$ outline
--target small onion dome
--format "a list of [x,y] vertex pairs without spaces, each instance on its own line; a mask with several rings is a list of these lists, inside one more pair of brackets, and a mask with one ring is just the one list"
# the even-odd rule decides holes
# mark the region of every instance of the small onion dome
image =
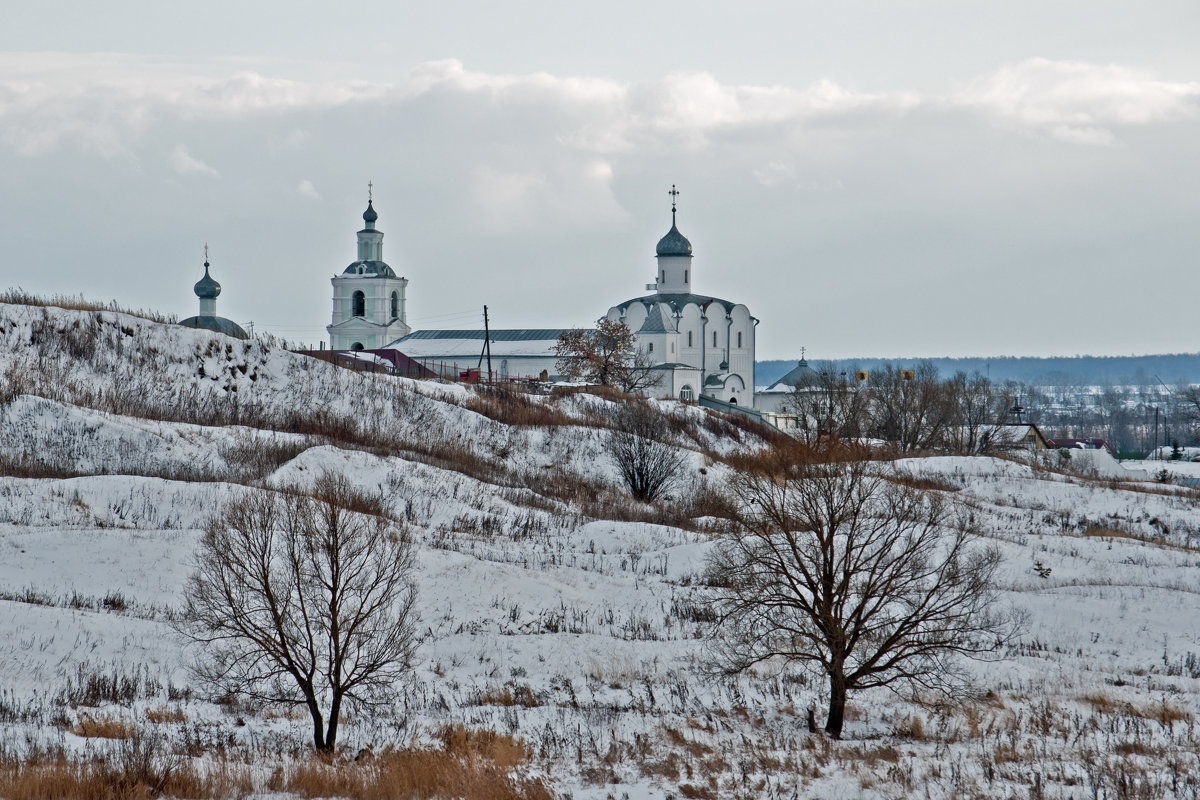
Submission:
[[378,214],[373,208],[372,201],[369,200],[367,208],[363,215],[363,220],[367,223],[374,224],[378,218]]
[[656,244],[656,256],[692,256],[692,246],[689,240],[680,233],[673,221],[670,231]]
[[209,263],[206,261],[204,265],[205,269],[205,274],[203,278],[194,285],[194,291],[197,297],[203,299],[214,299],[221,293],[221,285],[209,276]]

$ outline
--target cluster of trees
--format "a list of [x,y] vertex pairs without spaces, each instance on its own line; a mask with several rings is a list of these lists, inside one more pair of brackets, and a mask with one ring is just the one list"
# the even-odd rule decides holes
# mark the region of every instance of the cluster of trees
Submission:
[[1047,437],[1101,438],[1116,450],[1127,453],[1148,453],[1158,446],[1200,446],[1200,386],[1184,383],[1168,386],[1045,387],[1010,381],[993,381],[979,373],[957,372],[943,379],[932,362],[923,362],[908,370],[886,363],[870,371],[868,381],[860,382],[833,363],[816,364],[811,380],[795,388],[785,409],[801,416],[805,428],[815,437],[830,435],[845,440],[866,437],[885,440],[904,450],[935,448],[962,453],[987,453],[1013,446],[1010,438],[999,433],[1004,425],[1019,422],[1036,423]]
[[969,376],[961,372],[943,380],[931,363],[925,362],[908,371],[889,364],[871,372],[867,381],[861,383],[830,365],[817,366],[809,381],[796,386],[784,408],[802,418],[802,426],[816,438],[828,437],[844,440],[871,438],[884,440],[903,450],[945,449],[965,453],[987,453],[1012,445],[1000,432],[1006,423],[1019,421],[1013,410],[1018,400],[1018,387],[1010,384],[996,385],[980,374]]

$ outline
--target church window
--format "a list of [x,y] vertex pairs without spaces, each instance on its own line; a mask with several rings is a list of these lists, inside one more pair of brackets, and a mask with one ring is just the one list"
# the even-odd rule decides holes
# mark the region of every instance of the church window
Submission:
[[688,271],[686,268],[684,271],[684,283],[688,283]]
[[742,333],[740,330],[737,334],[737,347],[741,349],[743,345],[742,340]]
[[679,399],[684,402],[690,402],[694,401],[694,389],[689,385],[685,385],[680,389]]
[[653,354],[654,348],[653,342],[649,342],[651,343],[648,343],[648,352]]
[[688,331],[687,338],[687,345],[689,348],[694,346],[693,337],[693,331]]
[[674,354],[675,351],[674,342],[670,342],[670,354]]
[[394,291],[391,294],[391,318],[395,319],[399,317],[399,301],[398,292]]
[[717,331],[713,331],[713,346],[715,349],[718,345],[718,335]]
[[[352,316],[357,317],[361,317],[365,316],[365,295],[363,291],[359,290],[354,292],[352,296]],[[357,349],[362,349],[361,346]]]
[[363,343],[359,342],[353,342],[350,349],[354,351],[360,351],[364,349]]

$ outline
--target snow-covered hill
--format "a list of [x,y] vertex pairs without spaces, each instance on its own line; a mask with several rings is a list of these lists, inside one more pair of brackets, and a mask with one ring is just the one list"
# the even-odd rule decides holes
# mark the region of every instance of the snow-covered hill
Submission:
[[[0,715],[8,746],[99,750],[112,744],[80,727],[81,717],[120,719],[169,738],[178,751],[203,760],[218,751],[252,753],[262,793],[275,766],[304,752],[304,721],[201,698],[189,689],[187,666],[195,657],[168,628],[206,515],[253,485],[303,484],[328,469],[385,494],[418,536],[422,641],[416,670],[395,713],[349,719],[342,736],[347,748],[428,741],[447,723],[511,734],[531,748],[531,769],[563,797],[1197,797],[1200,793],[1200,530],[1196,492],[1168,484],[1087,479],[1008,460],[947,457],[902,460],[896,467],[962,502],[1004,554],[1004,599],[1029,615],[1024,637],[1000,661],[974,666],[979,696],[959,702],[902,698],[881,690],[852,695],[844,742],[807,733],[806,710],[823,704],[823,681],[767,668],[733,681],[706,676],[704,640],[713,623],[702,575],[713,521],[706,499],[728,473],[721,456],[766,445],[761,438],[696,408],[661,403],[673,440],[687,457],[685,484],[662,507],[641,506],[626,498],[600,444],[609,401],[590,395],[497,400],[464,387],[349,372],[260,341],[246,342],[114,313],[0,304],[0,462],[9,476],[0,481]],[[83,693],[121,680],[129,691]]]

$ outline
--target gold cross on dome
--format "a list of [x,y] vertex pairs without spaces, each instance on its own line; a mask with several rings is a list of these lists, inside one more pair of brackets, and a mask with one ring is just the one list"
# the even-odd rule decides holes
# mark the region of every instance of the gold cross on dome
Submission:
[[677,191],[675,184],[673,184],[671,189],[669,193],[672,197],[672,211],[676,211],[676,197],[681,193]]
[[209,260],[209,247],[207,243],[205,243],[204,248],[205,263],[207,264]]
[[373,184],[370,180],[368,183],[369,197],[369,203],[373,201]]

